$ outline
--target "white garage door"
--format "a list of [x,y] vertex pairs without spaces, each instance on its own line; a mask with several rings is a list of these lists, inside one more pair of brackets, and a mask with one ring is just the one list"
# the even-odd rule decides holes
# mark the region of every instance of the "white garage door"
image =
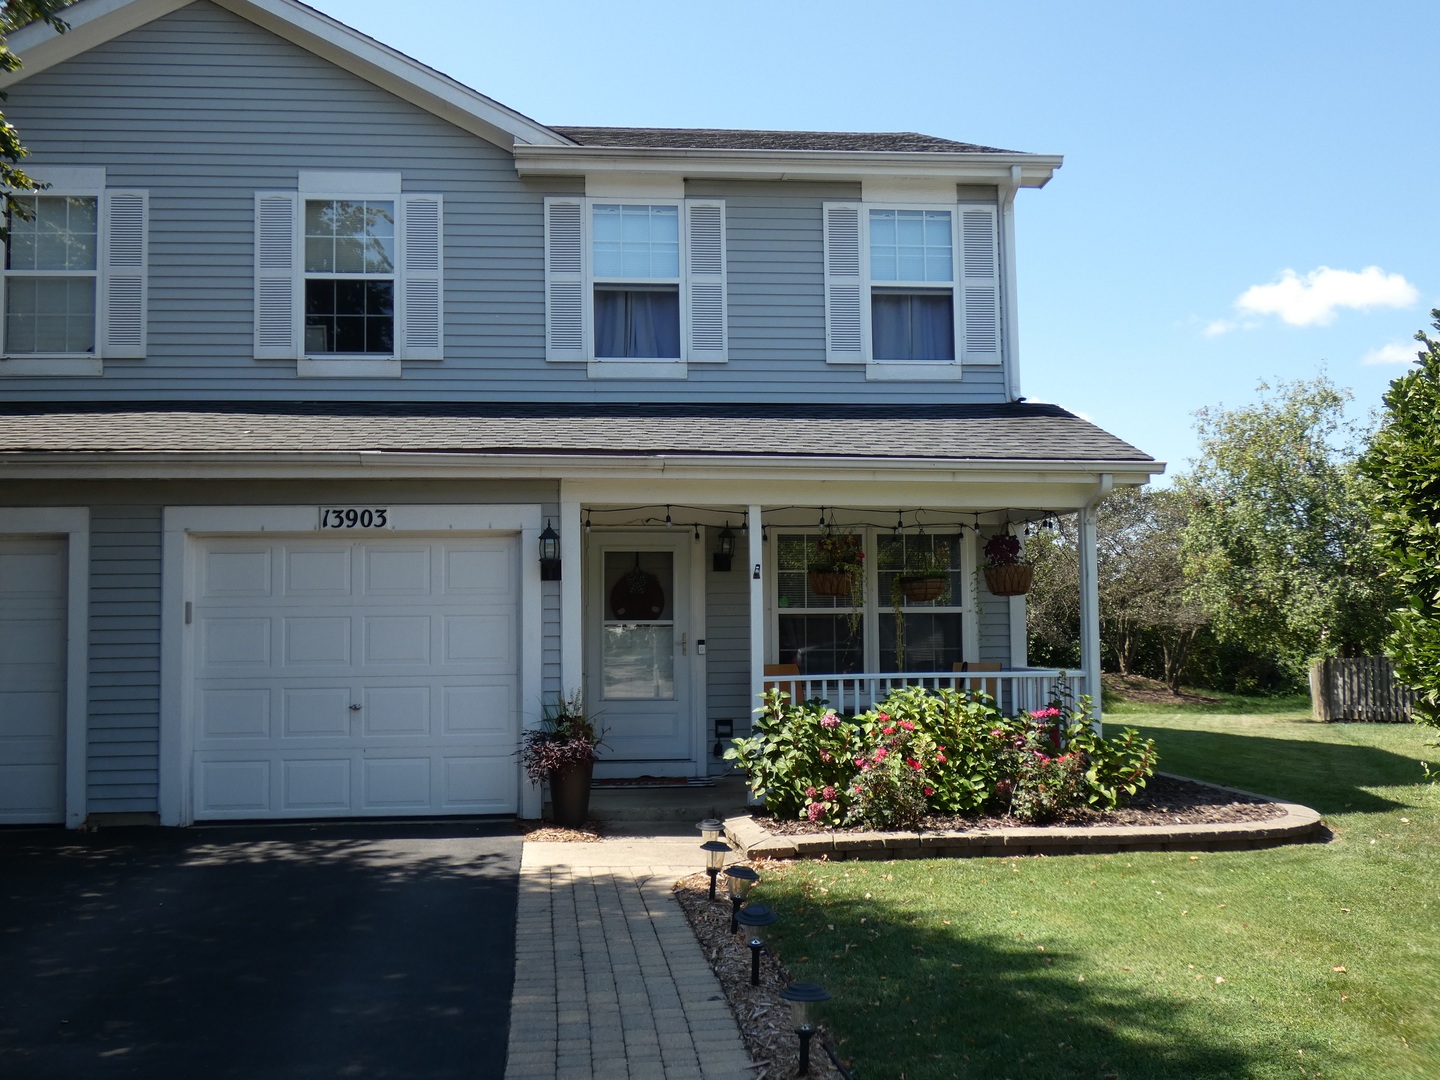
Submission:
[[517,811],[519,625],[518,544],[513,536],[463,539],[213,539],[200,542],[194,607],[194,802],[196,819],[509,813]]
[[63,792],[66,632],[66,568],[65,541],[58,539],[0,539],[0,823],[50,823],[64,819]]

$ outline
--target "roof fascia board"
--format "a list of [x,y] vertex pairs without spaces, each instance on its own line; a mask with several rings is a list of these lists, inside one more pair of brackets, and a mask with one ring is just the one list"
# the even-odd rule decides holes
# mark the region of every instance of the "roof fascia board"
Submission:
[[1113,473],[1116,484],[1143,484],[1164,471],[1163,462],[1107,461],[987,461],[968,464],[944,459],[889,459],[683,456],[545,455],[446,453],[335,452],[331,453],[247,453],[111,452],[17,452],[0,454],[0,474],[6,479],[162,478],[168,475],[190,478],[348,476],[414,478],[470,476],[511,479],[642,479],[649,483],[663,476],[688,480],[754,483],[773,481],[935,484],[1090,484],[1102,473]]
[[[460,128],[509,150],[518,142],[566,147],[573,142],[531,119],[312,8],[286,0],[212,0],[221,7],[430,112]],[[11,47],[22,56],[24,68],[0,78],[1,89],[186,6],[194,0],[84,0],[62,13],[72,29],[63,35],[42,24],[29,25],[10,37]]]
[[771,150],[719,150],[656,148],[620,148],[516,145],[515,150],[517,172],[522,176],[549,176],[641,171],[723,179],[851,181],[882,177],[954,178],[957,183],[1010,183],[1013,166],[1020,168],[1020,187],[1042,188],[1063,164],[1062,156],[974,153]]

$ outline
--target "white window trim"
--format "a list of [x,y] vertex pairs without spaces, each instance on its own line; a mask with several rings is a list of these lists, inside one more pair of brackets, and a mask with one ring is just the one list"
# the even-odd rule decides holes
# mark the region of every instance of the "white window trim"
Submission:
[[[300,171],[295,190],[256,192],[255,359],[295,361],[298,377],[402,378],[404,362],[443,359],[444,334],[443,231],[443,198],[440,194],[403,193],[400,172]],[[390,200],[395,204],[395,241],[393,354],[389,355],[309,353],[304,348],[304,209],[308,200]],[[266,233],[266,214],[279,207],[288,212],[289,222],[276,218],[276,228]],[[272,331],[267,320],[278,319]]]
[[[26,167],[33,180],[49,186],[24,195],[96,199],[97,232],[94,351],[85,354],[56,352],[8,354],[3,343],[5,320],[4,288],[10,272],[0,273],[0,377],[58,376],[101,377],[106,359],[143,359],[147,352],[148,294],[148,191],[108,188],[105,167]],[[0,248],[0,267],[5,256]]]
[[[991,203],[875,201],[830,201],[821,205],[824,251],[827,363],[842,365],[864,365],[867,381],[950,381],[962,379],[965,366],[1001,363],[1005,325],[1001,321],[999,264],[1000,260],[997,208]],[[872,278],[870,260],[870,212],[874,210],[942,210],[951,214],[952,274],[949,284],[890,282],[877,282]],[[872,319],[873,293],[878,288],[950,290],[954,317],[955,360],[929,361],[880,360],[873,356]],[[1000,327],[1000,348],[992,354],[979,355],[967,346],[967,326],[965,262],[965,212],[978,210],[989,214],[992,222],[991,258],[994,265],[997,294],[995,318]],[[847,245],[837,245],[831,215],[843,216],[849,213],[855,214],[856,250],[850,252]],[[852,309],[850,335],[850,345],[837,340],[837,322],[846,307]]]
[[[966,662],[979,660],[979,619],[978,598],[973,587],[976,564],[976,543],[974,533],[966,528],[951,530],[936,528],[935,535],[955,536],[959,546],[961,586],[952,590],[951,602],[943,606],[925,606],[912,609],[917,613],[959,614],[961,618],[961,655]],[[862,549],[865,553],[865,606],[861,624],[863,668],[866,672],[878,670],[880,651],[879,617],[893,614],[890,598],[880,592],[878,559],[873,557],[879,536],[891,535],[892,530],[870,526],[849,527],[841,524],[833,527],[836,533],[856,533],[862,537]],[[851,608],[781,608],[779,604],[779,568],[777,559],[766,559],[765,587],[766,633],[765,654],[767,663],[778,663],[781,615],[845,615]],[[772,542],[778,542],[779,536],[801,535],[810,543],[823,534],[814,526],[770,526]]]
[[[689,364],[725,363],[728,358],[728,282],[725,204],[717,199],[606,195],[545,198],[546,359],[558,363],[586,363],[589,378],[686,379]],[[680,323],[680,358],[596,357],[594,339],[594,292],[597,280],[593,267],[593,207],[597,205],[675,206],[679,217],[680,273],[677,279],[634,279],[605,277],[599,281],[678,284]],[[556,242],[557,206],[578,206],[578,267],[567,261],[564,270],[557,266]],[[566,345],[559,345],[556,324],[562,294],[571,308]],[[704,260],[696,247],[709,243],[710,267],[696,265]],[[711,232],[707,239],[699,230],[702,222]]]

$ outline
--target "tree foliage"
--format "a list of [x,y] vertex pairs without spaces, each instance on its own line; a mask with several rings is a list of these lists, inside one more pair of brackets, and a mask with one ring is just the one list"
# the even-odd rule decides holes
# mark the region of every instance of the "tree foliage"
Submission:
[[[1386,572],[1400,596],[1386,647],[1402,680],[1416,691],[1418,699],[1413,714],[1418,722],[1440,727],[1440,343],[1422,331],[1415,335],[1424,347],[1411,371],[1394,381],[1385,395],[1383,420],[1361,465],[1372,486],[1371,510],[1374,536],[1385,560]],[[1433,309],[1433,326],[1440,331],[1440,309]]]
[[1271,655],[1297,681],[1314,657],[1363,655],[1379,650],[1393,593],[1381,579],[1379,554],[1368,532],[1368,483],[1356,464],[1365,434],[1343,418],[1348,395],[1322,375],[1312,380],[1259,386],[1260,402],[1236,409],[1203,409],[1197,414],[1202,454],[1190,475],[1180,478],[1176,488],[1187,501],[1188,521],[1183,530],[1182,561],[1190,586],[1187,594],[1209,614],[1220,641],[1240,642],[1253,652]]
[[[1097,519],[1097,574],[1100,597],[1102,653],[1106,665],[1125,674],[1152,674],[1178,689],[1193,647],[1208,619],[1198,604],[1186,597],[1180,566],[1180,543],[1185,521],[1185,502],[1171,490],[1126,487],[1113,493],[1099,505]],[[1035,582],[1028,603],[1031,658],[1062,667],[1078,665],[1079,589],[1077,521],[1071,517],[1061,519],[1055,531],[1044,530],[1031,539],[1026,552],[1036,566]]]
[[[56,13],[69,4],[70,0],[5,0],[0,7],[0,71],[12,72],[23,66],[18,56],[9,49],[8,38],[10,33],[32,22],[44,21],[61,33],[69,27]],[[12,214],[24,211],[16,205],[15,193],[33,190],[38,186],[20,167],[20,162],[28,154],[17,131],[0,111],[0,185],[4,186],[5,214],[4,221],[0,223],[0,240],[8,240],[8,223]]]

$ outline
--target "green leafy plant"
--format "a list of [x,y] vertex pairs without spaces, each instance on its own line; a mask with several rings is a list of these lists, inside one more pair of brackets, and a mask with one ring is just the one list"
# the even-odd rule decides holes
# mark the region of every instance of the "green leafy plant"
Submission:
[[850,609],[847,619],[849,632],[853,636],[861,626],[865,601],[865,553],[862,546],[862,538],[857,534],[827,532],[817,539],[809,559],[807,569],[810,574],[839,574],[845,577]]
[[848,801],[846,780],[852,773],[854,726],[820,702],[790,704],[788,692],[772,689],[765,694],[749,738],[736,738],[724,756],[744,770],[753,795],[764,798],[768,810],[778,817],[793,818],[803,815],[812,821],[835,821],[842,817]]

